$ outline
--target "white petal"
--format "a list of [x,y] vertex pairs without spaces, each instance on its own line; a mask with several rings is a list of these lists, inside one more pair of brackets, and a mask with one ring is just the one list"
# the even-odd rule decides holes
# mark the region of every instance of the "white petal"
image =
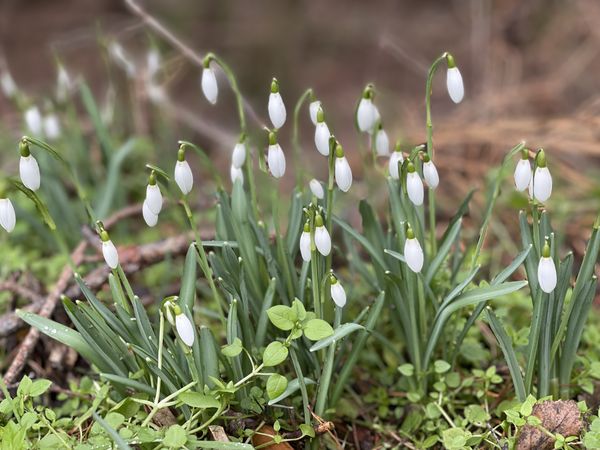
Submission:
[[112,269],[116,269],[119,263],[119,258],[117,250],[113,243],[109,239],[109,241],[102,242],[102,251],[106,264]]
[[286,120],[286,109],[282,98],[279,92],[275,93],[271,93],[269,97],[268,107],[268,111],[270,119],[274,127],[277,129],[281,128],[284,124]]
[[335,166],[335,179],[336,183],[341,191],[346,192],[351,188],[353,178],[351,169],[349,164],[345,156],[340,158],[336,157]]
[[372,107],[373,111],[373,123],[372,127],[367,130],[369,134],[373,134],[376,128],[377,123],[380,122],[381,117],[378,109],[374,103]]
[[314,139],[316,147],[320,154],[325,156],[329,155],[329,148],[330,130],[325,122],[321,122],[316,124]]
[[318,251],[324,256],[330,255],[331,247],[331,239],[327,229],[323,226],[319,226],[315,228],[314,242],[315,240],[315,245]]
[[552,190],[552,184],[553,184],[551,175],[547,167],[538,167],[535,172],[533,180],[533,190],[535,199],[541,202],[545,202],[551,196]]
[[517,191],[522,191],[526,189],[530,183],[532,174],[531,166],[529,160],[525,159],[520,159],[515,169],[514,174],[514,178],[515,184]]
[[341,308],[345,306],[346,302],[346,293],[343,287],[339,281],[334,284],[332,284],[330,289],[331,297],[337,306]]
[[310,232],[303,231],[300,238],[299,246],[301,254],[303,260],[307,262],[311,260],[311,241]]
[[216,77],[214,71],[210,68],[204,68],[202,74],[201,85],[204,95],[209,102],[214,105],[217,101],[218,95],[218,87]]
[[411,239],[407,239],[405,243],[404,250],[404,257],[408,266],[412,271],[416,273],[420,272],[423,266],[424,257],[422,249],[419,242],[416,238]]
[[388,135],[384,129],[380,129],[377,133],[375,139],[375,146],[376,152],[378,156],[386,156],[390,154],[390,145]]
[[186,195],[192,190],[193,184],[193,175],[190,167],[186,160],[182,161],[177,161],[174,173],[174,178],[178,186],[184,195]]
[[418,206],[423,204],[424,193],[424,189],[422,181],[420,177],[416,171],[407,174],[407,191],[409,198],[414,205]]
[[309,106],[309,112],[311,120],[316,127],[317,124],[317,115],[319,107],[321,107],[321,102],[317,100],[312,102],[311,102]]
[[163,203],[162,195],[158,184],[151,185],[147,185],[145,202],[150,210],[154,215],[158,215],[161,211]]
[[231,182],[234,183],[239,179],[239,180],[243,185],[244,181],[244,176],[243,171],[241,168],[237,168],[232,165],[230,168],[230,174]]
[[436,167],[431,160],[424,163],[423,166],[423,170],[424,178],[430,188],[434,189],[438,186],[439,182],[439,176]]
[[281,178],[285,174],[286,164],[285,156],[279,144],[269,145],[267,159],[269,168],[272,175],[276,178]]
[[150,208],[148,199],[147,199],[143,202],[143,206],[142,211],[144,220],[149,227],[154,227],[157,223],[158,219],[158,215],[153,212]]
[[19,166],[20,177],[23,184],[32,191],[36,191],[40,186],[40,173],[38,164],[36,159],[32,155],[26,156],[28,157],[21,156]]
[[454,103],[460,103],[464,96],[464,87],[462,77],[460,72],[457,67],[447,69],[447,86],[448,92],[450,97]]
[[4,198],[6,199],[0,199],[0,224],[8,233],[12,232],[15,226],[16,221],[16,217],[14,208],[10,199]]
[[48,114],[44,119],[43,126],[46,137],[51,140],[57,139],[61,135],[60,124],[58,118],[55,114]]
[[400,178],[399,175],[398,165],[403,163],[403,157],[402,152],[395,151],[391,153],[389,163],[389,173],[392,178],[397,180]]
[[194,343],[195,337],[193,324],[187,316],[182,313],[175,316],[175,324],[177,332],[180,338],[184,344],[191,348]]
[[232,165],[237,168],[241,168],[245,162],[246,156],[246,147],[245,143],[238,142],[235,146],[232,155]]
[[538,269],[538,280],[540,287],[543,291],[547,293],[551,293],[555,289],[557,282],[557,275],[555,265],[553,260],[549,257],[542,257],[539,262]]
[[310,188],[313,195],[319,199],[323,199],[324,197],[324,190],[321,184],[318,180],[314,179],[311,179],[309,183]]
[[159,71],[161,63],[160,54],[156,49],[151,49],[147,54],[146,58],[146,62],[147,70],[149,78],[151,78]]
[[530,199],[533,199],[533,178],[532,176],[528,186],[528,194]]
[[7,98],[11,98],[17,91],[17,87],[11,75],[8,71],[3,71],[0,75],[0,86],[4,94]]
[[63,101],[67,99],[68,94],[71,89],[72,85],[72,81],[70,76],[66,69],[61,65],[58,67],[57,80],[57,87],[56,91],[58,100]]
[[370,131],[373,127],[375,123],[376,117],[376,112],[372,103],[371,99],[361,98],[358,106],[357,113],[357,123],[359,128],[361,132],[366,132]]
[[39,110],[36,106],[32,106],[25,111],[25,121],[28,128],[33,134],[38,136],[42,134],[42,117]]

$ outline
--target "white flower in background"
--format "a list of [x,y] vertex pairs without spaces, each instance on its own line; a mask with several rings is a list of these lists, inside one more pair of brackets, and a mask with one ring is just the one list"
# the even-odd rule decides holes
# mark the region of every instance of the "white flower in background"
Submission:
[[241,168],[245,162],[247,150],[246,152],[246,145],[244,141],[236,143],[234,147],[232,154],[232,166],[237,168]]
[[395,151],[391,153],[389,161],[389,171],[390,177],[396,180],[400,179],[399,169],[399,165],[403,165],[402,164],[404,160],[399,141],[395,147]]
[[147,203],[150,210],[156,215],[157,215],[161,212],[163,204],[163,198],[158,184],[156,181],[156,177],[153,170],[149,178],[149,182],[146,189],[146,196],[145,200]]
[[314,179],[310,179],[309,186],[312,193],[317,199],[323,199],[324,197],[324,190],[321,184],[318,180]]
[[320,107],[321,109],[321,102],[318,100],[313,100],[309,105],[309,113],[311,120],[316,127],[317,124],[317,114]]
[[8,70],[3,70],[0,76],[0,87],[3,93],[7,98],[11,98],[15,95],[17,91],[17,87],[12,76]]
[[385,130],[380,125],[378,130],[375,136],[375,149],[378,156],[388,156],[390,153],[390,147],[389,138]]
[[542,251],[542,256],[539,261],[537,274],[540,287],[545,293],[551,293],[555,289],[557,282],[557,274],[554,262],[550,255],[550,248],[547,241],[546,241]]
[[136,69],[135,65],[131,62],[131,58],[126,54],[122,46],[117,42],[112,42],[109,46],[109,53],[114,60],[126,73],[129,78],[133,78],[136,73]]
[[457,104],[461,102],[464,96],[464,87],[462,77],[460,72],[456,65],[453,57],[448,54],[447,57],[447,76],[446,81],[448,93],[453,102]]
[[233,165],[231,165],[230,170],[230,176],[232,184],[234,184],[238,179],[243,186],[244,180],[244,176],[242,168],[238,168]]
[[284,124],[286,120],[286,109],[282,98],[279,91],[279,84],[277,79],[273,78],[271,86],[271,92],[269,97],[268,106],[268,111],[270,119],[274,127],[277,129],[281,128]]
[[342,147],[338,144],[336,147],[335,172],[335,180],[338,187],[341,191],[346,192],[350,189],[353,179],[351,168],[344,154]]
[[426,153],[423,160],[424,161],[423,166],[423,175],[425,180],[430,188],[434,189],[438,186],[439,182],[439,176],[436,167],[433,162],[430,158]]
[[15,226],[16,221],[16,217],[14,208],[10,199],[6,198],[0,198],[0,226],[8,232],[12,232]]
[[103,256],[107,265],[112,269],[116,269],[119,263],[119,258],[117,250],[115,246],[109,237],[108,233],[104,229],[100,234],[102,242],[102,250]]
[[514,178],[515,184],[517,191],[522,191],[528,188],[530,184],[532,176],[532,172],[531,167],[529,160],[528,150],[524,148],[521,158],[517,164],[514,173]]
[[412,229],[413,228],[408,228],[407,233],[407,238],[405,242],[404,249],[404,257],[407,264],[412,271],[416,273],[420,272],[423,266],[424,258],[423,251],[419,242],[416,238]]
[[185,151],[180,148],[178,152],[178,160],[175,167],[174,174],[174,178],[178,186],[183,194],[186,195],[192,190],[193,184],[193,175],[190,167],[188,163],[185,159]]
[[149,206],[149,202],[147,197],[146,199],[143,203],[143,206],[142,211],[144,220],[149,227],[153,227],[157,224],[158,220],[158,215],[153,212]]
[[57,73],[57,78],[56,95],[58,100],[62,102],[67,98],[68,94],[71,89],[73,84],[71,78],[69,74],[63,66],[59,63]]
[[195,338],[194,327],[192,323],[188,317],[183,313],[178,305],[174,305],[175,319],[175,327],[178,335],[182,342],[189,347],[193,346]]
[[50,113],[44,117],[43,126],[45,136],[50,140],[54,140],[59,138],[61,133],[61,129],[60,125],[59,120],[56,114]]
[[43,131],[43,127],[42,118],[41,114],[37,106],[31,106],[25,111],[24,118],[27,127],[32,134],[36,136],[41,136]]
[[280,145],[276,142],[276,134],[273,132],[269,132],[269,143],[267,159],[268,165],[272,175],[276,178],[281,178],[285,174],[286,164],[285,156],[282,150]]
[[331,251],[331,239],[328,231],[326,227],[324,226],[322,217],[318,214],[315,219],[315,223],[314,242],[317,249],[323,256],[327,256]]
[[323,111],[320,107],[317,113],[317,123],[315,129],[315,133],[314,137],[315,145],[320,154],[324,156],[329,156],[329,141],[331,134],[329,129],[327,125],[324,120],[324,115]]
[[362,98],[359,103],[356,114],[357,125],[358,125],[360,131],[365,132],[370,132],[374,128],[379,114],[372,101],[373,93],[372,87],[370,85],[365,88]]
[[537,166],[533,175],[532,181],[533,187],[533,197],[540,202],[545,202],[550,198],[552,191],[553,181],[549,170],[546,165],[546,159],[544,150],[542,149],[537,153],[536,160]]
[[381,116],[377,107],[373,102],[373,116],[374,114],[373,126],[369,129],[366,131],[371,135],[374,133],[376,129],[376,125],[381,122]]
[[216,78],[215,74],[213,70],[210,66],[210,60],[205,62],[201,80],[201,84],[202,90],[206,99],[212,104],[216,104],[218,96],[218,87]]
[[40,173],[39,166],[36,159],[31,155],[28,144],[23,139],[19,145],[20,156],[19,169],[19,175],[24,186],[33,191],[39,190],[40,185]]
[[347,298],[346,293],[342,285],[334,275],[330,275],[330,291],[331,297],[337,306],[341,308],[345,306]]
[[310,225],[307,221],[304,226],[303,231],[301,234],[299,245],[300,251],[302,258],[305,262],[309,262],[311,259],[311,240],[310,229]]
[[148,51],[146,58],[146,66],[147,70],[148,78],[153,78],[157,74],[160,69],[161,63],[161,59],[160,54],[158,50],[153,48]]
[[407,178],[406,183],[407,191],[409,198],[414,205],[418,206],[423,204],[424,190],[423,183],[413,164],[409,163],[407,167]]

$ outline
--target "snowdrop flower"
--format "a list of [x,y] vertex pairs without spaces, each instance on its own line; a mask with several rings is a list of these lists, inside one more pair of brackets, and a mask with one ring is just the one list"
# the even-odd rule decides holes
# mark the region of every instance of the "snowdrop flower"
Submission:
[[40,112],[37,106],[30,106],[25,112],[24,117],[26,125],[33,135],[39,136],[42,134],[43,128],[42,117]]
[[57,77],[57,81],[56,94],[58,101],[65,101],[71,88],[72,86],[72,81],[70,76],[66,70],[63,66],[59,64],[58,68]]
[[336,149],[335,172],[335,180],[338,187],[341,191],[346,192],[350,189],[353,180],[352,173],[350,166],[345,156],[341,145],[337,143]]
[[286,164],[285,156],[280,146],[277,142],[276,135],[274,132],[269,132],[269,143],[267,159],[268,165],[272,175],[276,178],[281,178],[285,174]]
[[380,124],[376,133],[375,138],[375,149],[378,156],[386,156],[390,154],[390,145],[388,136],[386,132]]
[[146,196],[145,201],[147,204],[150,211],[156,215],[158,215],[161,211],[163,203],[163,198],[159,187],[156,181],[156,175],[154,169],[150,175],[147,186],[146,191]]
[[232,154],[232,166],[236,168],[241,168],[245,162],[246,156],[246,145],[243,139],[235,145]]
[[317,249],[323,256],[327,256],[331,251],[331,239],[329,233],[327,229],[324,225],[321,215],[317,215],[315,219],[315,223],[314,242]]
[[448,54],[447,57],[447,67],[448,67],[446,80],[448,93],[453,102],[457,104],[461,102],[464,96],[464,87],[462,78],[461,74],[459,70],[456,66],[454,59],[452,55]]
[[423,159],[424,163],[423,164],[423,175],[425,180],[430,188],[434,189],[438,186],[439,182],[439,176],[436,167],[433,162],[430,158],[428,154],[424,154]]
[[19,150],[21,155],[19,165],[19,175],[24,186],[33,191],[39,190],[40,185],[40,173],[38,164],[36,159],[31,155],[28,143],[22,139],[19,145]]
[[205,58],[204,63],[204,67],[201,80],[201,84],[202,90],[206,99],[212,104],[216,104],[218,96],[218,87],[216,78],[215,74],[213,70],[210,66],[211,58]]
[[115,61],[126,73],[129,78],[134,78],[136,71],[135,65],[131,62],[130,58],[126,55],[124,50],[122,46],[117,42],[112,42],[109,47],[109,53]]
[[424,189],[422,181],[413,164],[408,162],[407,171],[407,176],[406,183],[407,191],[409,198],[414,205],[418,206],[423,204],[424,193]]
[[346,303],[346,293],[343,287],[336,277],[332,274],[330,277],[330,291],[331,297],[335,304],[340,308],[344,307]]
[[13,231],[16,222],[16,218],[15,211],[10,199],[6,198],[0,198],[0,226],[5,229],[9,233]]
[[50,140],[54,140],[59,138],[61,133],[60,124],[58,118],[55,113],[51,113],[44,117],[43,123],[43,127],[45,136]]
[[175,315],[175,327],[178,335],[182,342],[189,347],[193,346],[195,338],[194,327],[192,323],[188,317],[183,313],[178,305],[174,305],[173,308]]
[[232,184],[234,184],[238,179],[243,186],[244,181],[244,177],[243,170],[240,168],[235,167],[234,165],[231,165],[230,170],[230,176]]
[[320,107],[321,109],[321,102],[318,100],[313,100],[309,105],[309,113],[311,120],[316,127],[317,124],[317,114]]
[[529,160],[529,152],[527,149],[523,149],[521,158],[517,164],[514,173],[514,178],[515,184],[517,191],[522,191],[526,189],[530,184],[532,176],[532,172],[531,167]]
[[550,248],[547,240],[542,251],[542,256],[539,261],[537,274],[540,287],[544,293],[551,293],[555,289],[557,282],[557,277],[556,268],[553,260],[550,255]]
[[178,160],[175,167],[174,174],[174,178],[178,186],[183,194],[186,195],[192,190],[193,184],[193,175],[190,167],[188,163],[185,159],[185,150],[181,147],[178,152]]
[[318,180],[314,179],[311,179],[309,183],[310,189],[313,195],[318,199],[323,199],[324,197],[324,190],[321,184]]
[[322,108],[319,107],[317,114],[317,121],[314,138],[315,145],[320,154],[324,156],[329,156],[329,139],[331,135],[329,129],[327,125],[324,121],[324,114]]
[[404,160],[400,146],[400,142],[397,142],[395,148],[394,152],[391,153],[389,161],[389,173],[390,177],[396,180],[400,179],[399,169],[399,165],[403,165],[402,164]]
[[374,106],[372,101],[373,95],[373,89],[371,85],[368,85],[363,92],[363,95],[359,103],[356,114],[357,125],[358,125],[360,131],[365,132],[370,132],[375,125],[377,119],[378,113],[377,109]]
[[144,220],[149,227],[153,227],[157,224],[158,220],[158,214],[156,214],[150,209],[148,200],[147,197],[143,204],[142,212]]
[[110,239],[108,234],[105,229],[100,232],[100,237],[102,241],[102,250],[103,256],[107,265],[112,269],[116,269],[119,263],[119,258],[117,250],[114,244]]
[[277,79],[273,78],[271,85],[271,92],[269,97],[268,106],[268,111],[270,119],[274,127],[277,129],[281,128],[284,124],[286,120],[286,109],[282,98],[279,92],[279,84]]
[[299,245],[300,251],[302,258],[305,262],[309,262],[311,259],[311,240],[310,225],[307,221],[304,226],[303,231],[301,234]]
[[405,242],[404,249],[404,257],[407,264],[411,270],[416,273],[420,272],[423,266],[424,258],[423,251],[419,242],[415,237],[413,230],[409,227],[407,231],[407,238]]
[[533,185],[533,197],[540,202],[544,202],[548,200],[552,192],[552,184],[553,184],[551,175],[546,165],[546,159],[544,150],[540,149],[536,157],[536,168],[531,182]]
[[15,95],[17,91],[17,87],[9,71],[4,69],[0,75],[0,87],[3,93],[7,98],[11,98]]
[[174,304],[170,299],[176,299],[179,297],[175,296],[170,296],[172,297],[167,297],[163,302],[162,308],[165,316],[168,322],[173,326],[175,326],[175,319],[173,314]]
[[153,78],[160,69],[161,63],[160,53],[154,47],[146,54],[146,65],[148,76],[149,78]]

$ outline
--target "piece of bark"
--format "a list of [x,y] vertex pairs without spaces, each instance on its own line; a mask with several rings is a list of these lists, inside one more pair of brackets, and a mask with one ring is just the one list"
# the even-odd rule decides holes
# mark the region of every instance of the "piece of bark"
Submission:
[[[571,400],[565,401],[560,400],[558,401],[546,401],[535,405],[532,414],[540,419],[544,428],[552,433],[560,433],[563,437],[572,436],[578,436],[582,428],[582,423],[579,410],[575,401]],[[516,450],[537,450],[552,449],[554,446],[554,439],[538,427],[530,425],[525,425],[520,432],[517,443]]]
[[216,441],[221,442],[229,442],[229,439],[223,427],[215,425],[211,425],[208,427],[213,439]]

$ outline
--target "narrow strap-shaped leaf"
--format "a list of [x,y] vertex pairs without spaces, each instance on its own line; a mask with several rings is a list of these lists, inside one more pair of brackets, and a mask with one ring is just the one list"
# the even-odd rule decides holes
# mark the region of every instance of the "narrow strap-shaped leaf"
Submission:
[[428,265],[425,277],[425,281],[428,285],[430,283],[450,251],[451,247],[456,240],[461,228],[462,220],[458,219],[450,228],[442,241],[438,250],[435,256]]
[[[538,288],[537,273],[537,263],[538,263],[535,251],[530,251],[524,263],[527,275],[527,279],[529,280],[529,286],[533,297],[535,297]],[[527,220],[527,215],[525,211],[520,211],[519,218],[520,229],[523,248],[526,249],[533,246],[533,239],[530,227]]]
[[260,314],[255,337],[255,344],[257,348],[261,348],[264,344],[268,322],[268,316],[266,312],[272,305],[275,292],[276,288],[276,279],[272,278],[270,281],[262,303],[262,309]]
[[180,301],[187,306],[190,311],[193,311],[195,301],[197,274],[197,252],[195,243],[192,243],[189,247],[186,254],[183,275],[181,281],[181,286],[179,296]]
[[364,329],[364,327],[357,323],[346,323],[335,329],[333,334],[325,338],[318,341],[310,347],[310,351],[314,352],[327,347],[334,342],[336,342],[342,339],[346,336],[356,331]]
[[131,450],[131,448],[125,441],[117,431],[112,427],[101,417],[95,412],[93,412],[93,417],[96,422],[104,429],[111,438],[116,445],[119,450]]
[[387,270],[387,267],[381,255],[371,243],[362,235],[355,230],[349,225],[347,223],[336,216],[333,216],[333,221],[337,224],[347,233],[365,248],[365,249],[379,266],[381,270]]
[[108,373],[100,373],[100,377],[105,379],[113,383],[119,384],[124,387],[132,389],[136,392],[144,392],[150,395],[155,395],[155,389],[148,385],[137,380]]
[[[286,388],[282,394],[275,398],[269,401],[268,404],[271,405],[277,404],[281,402],[300,389],[300,383],[297,377],[289,382]],[[309,378],[304,378],[305,385],[314,385],[316,382]]]
[[533,316],[531,322],[530,330],[527,348],[525,378],[525,384],[526,392],[531,393],[533,378],[537,362],[537,356],[539,340],[540,329],[542,325],[542,315],[543,311],[542,302],[547,301],[548,295],[539,289],[534,300],[534,305]]
[[531,244],[528,246],[517,255],[509,265],[494,277],[490,283],[490,285],[497,285],[502,283],[510,277],[527,258],[531,251],[533,246]]
[[286,238],[285,238],[287,250],[292,259],[296,257],[299,247],[299,239],[302,226],[302,217],[303,213],[302,208],[302,193],[297,189],[293,191],[288,217],[288,224]]

